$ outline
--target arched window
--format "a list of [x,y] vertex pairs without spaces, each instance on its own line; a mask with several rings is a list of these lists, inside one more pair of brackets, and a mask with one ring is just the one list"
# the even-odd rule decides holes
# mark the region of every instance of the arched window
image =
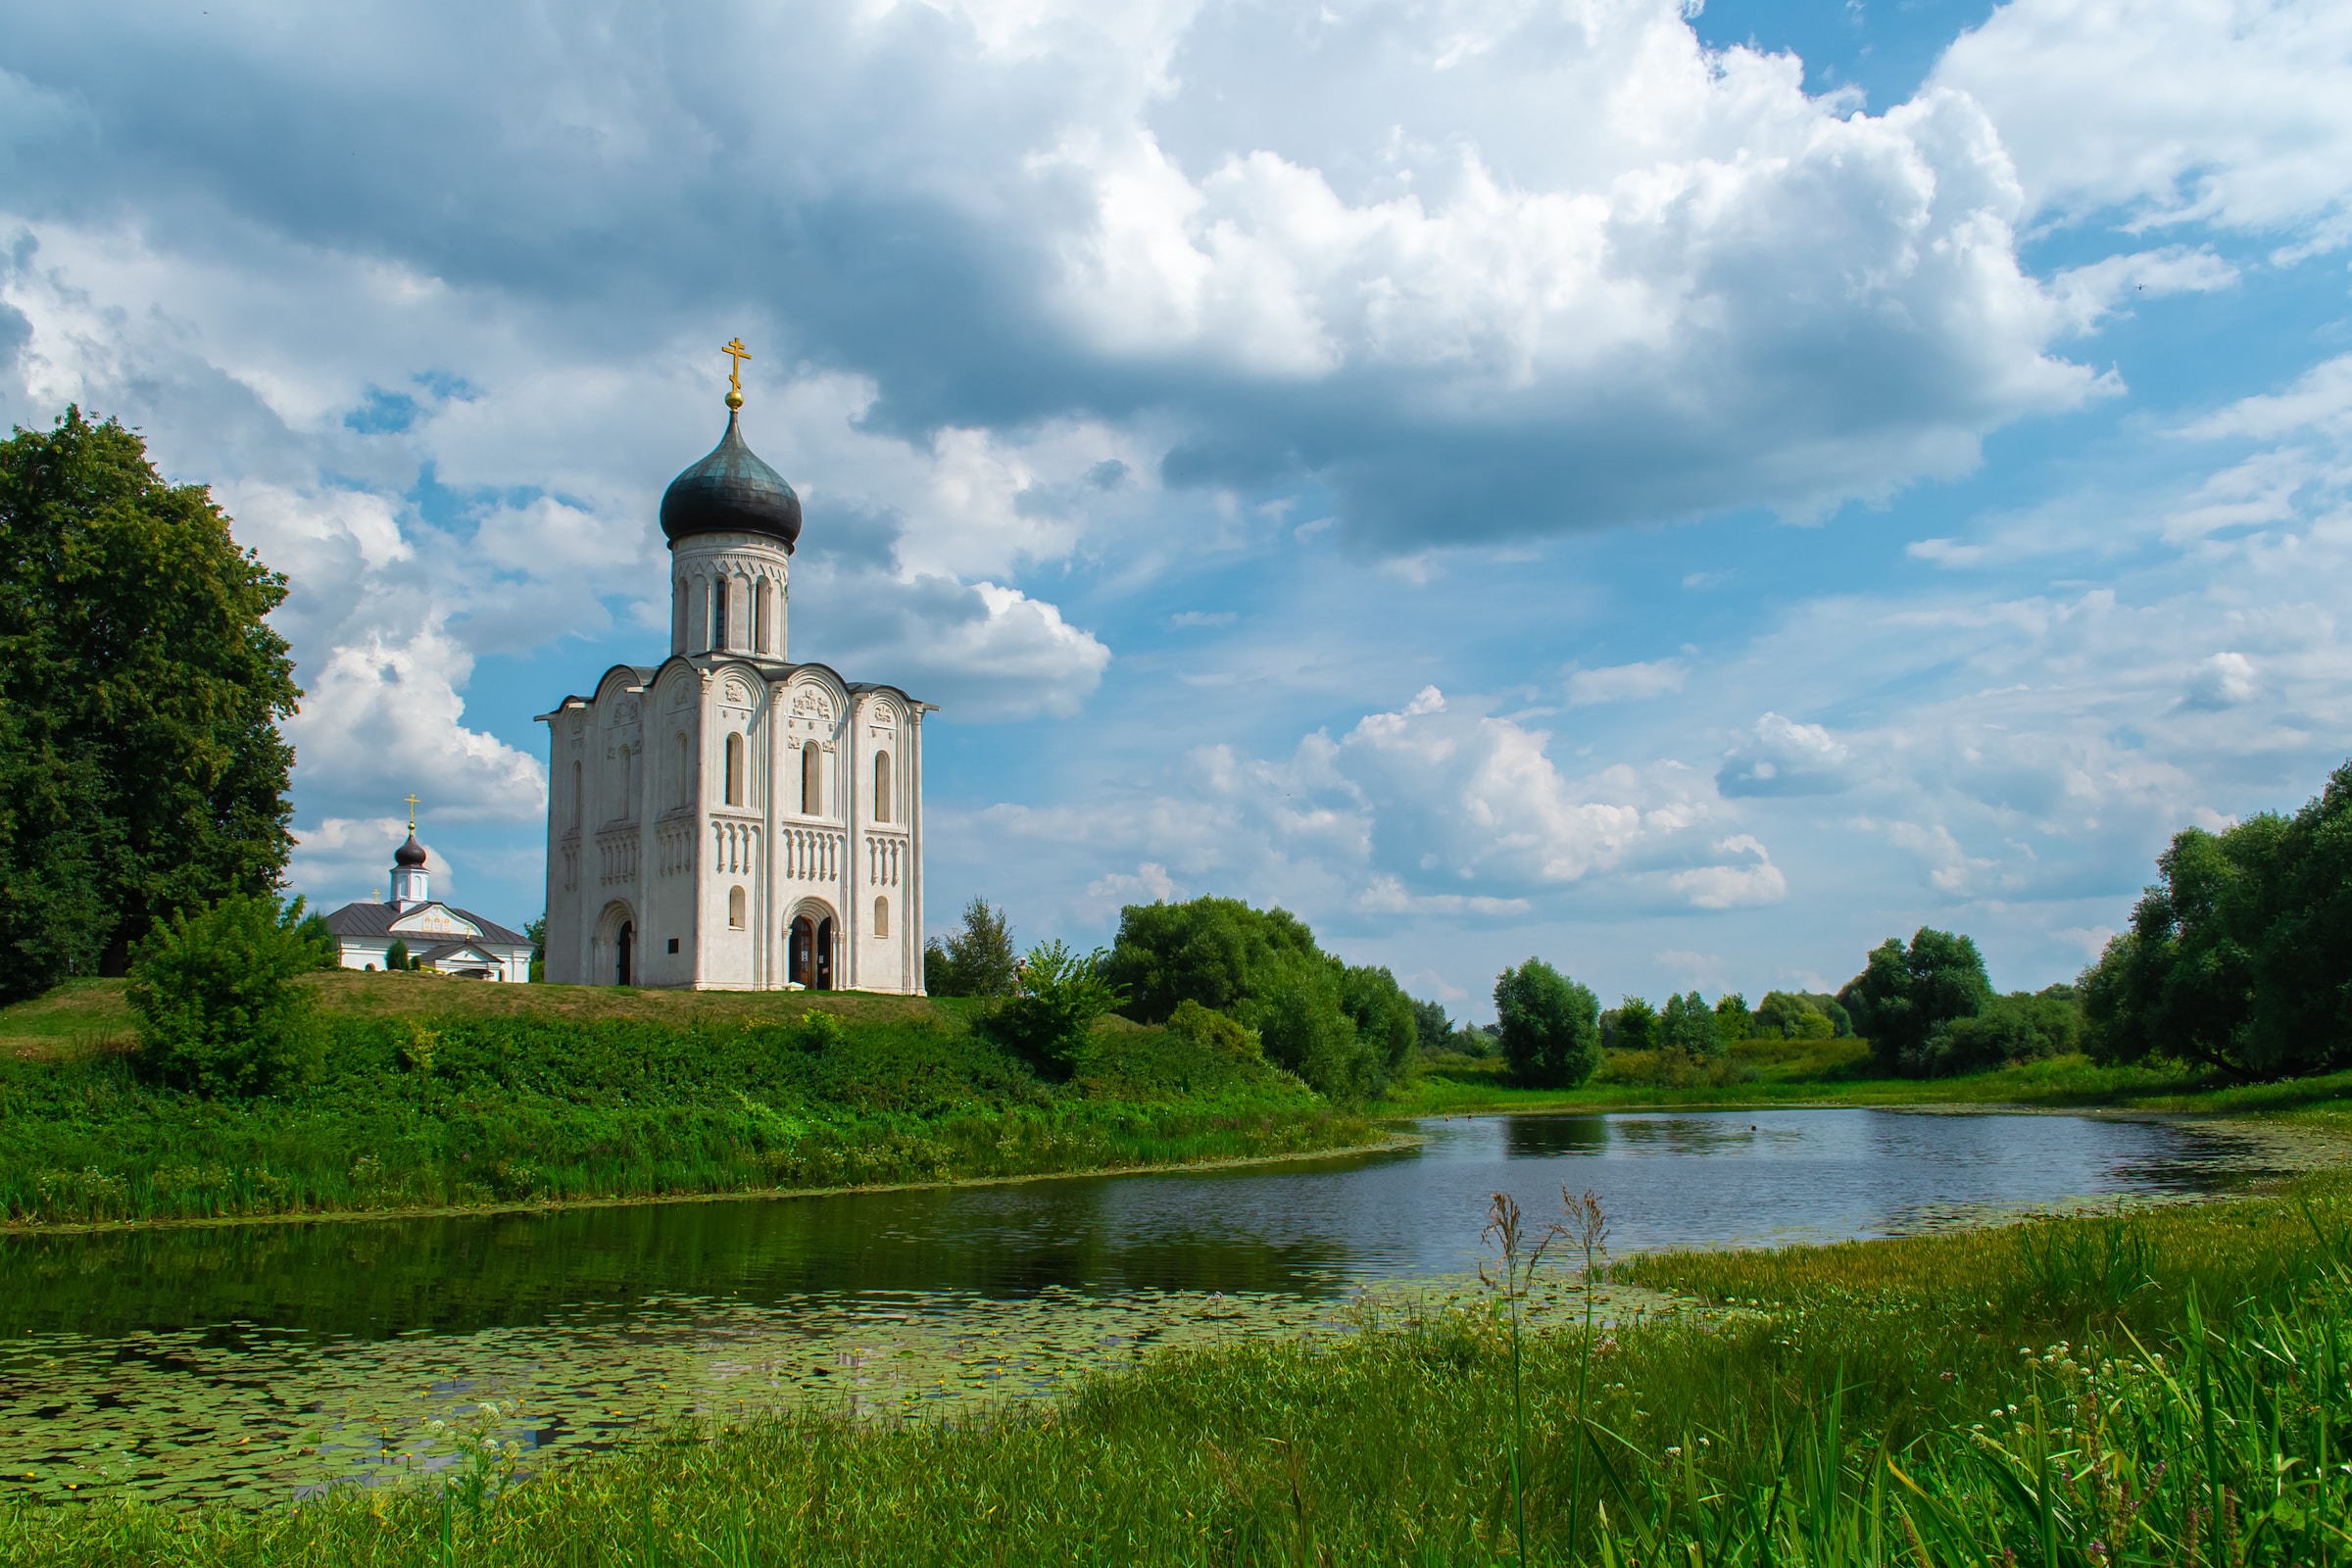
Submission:
[[878,938],[887,938],[890,934],[889,903],[887,897],[878,896],[874,902],[873,935]]
[[763,576],[756,580],[753,592],[753,614],[754,652],[763,655],[769,652],[771,632],[771,590],[769,580]]
[[890,755],[886,752],[879,752],[874,759],[873,818],[878,822],[888,822],[893,820]]
[[681,577],[676,580],[673,593],[673,653],[687,652],[688,620],[688,586],[685,578]]
[[711,630],[710,647],[715,650],[727,648],[728,605],[731,583],[722,575],[714,582],[712,592]]
[[618,750],[620,792],[620,809],[616,814],[616,818],[625,819],[635,814],[636,757],[632,749],[623,744]]
[[739,733],[728,733],[725,743],[725,804],[732,806],[742,806],[745,800],[744,777],[744,761],[745,752],[744,737]]
[[822,749],[811,739],[803,746],[802,790],[802,810],[804,814],[814,816],[822,813]]
[[731,889],[729,896],[729,924],[731,929],[744,930],[746,923],[747,900],[746,890],[741,886],[736,886]]
[[675,735],[676,795],[674,805],[680,808],[691,808],[695,803],[695,781],[691,764],[691,743],[687,734],[681,731]]
[[571,800],[570,826],[575,832],[581,827],[584,814],[584,770],[581,761],[575,760],[571,771]]

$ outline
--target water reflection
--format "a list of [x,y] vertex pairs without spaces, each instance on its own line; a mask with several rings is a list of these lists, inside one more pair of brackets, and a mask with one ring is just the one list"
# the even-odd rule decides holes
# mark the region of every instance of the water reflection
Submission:
[[1420,1151],[1251,1169],[791,1200],[672,1203],[535,1213],[0,1239],[0,1483],[42,1491],[93,1482],[211,1494],[318,1484],[320,1477],[437,1464],[424,1423],[481,1398],[521,1397],[532,1442],[597,1442],[685,1413],[722,1415],[794,1404],[919,1411],[951,1398],[1027,1396],[1151,1345],[1236,1333],[1298,1332],[1366,1285],[1468,1280],[1490,1194],[1510,1191],[1540,1224],[1555,1212],[1561,1189],[1600,1193],[1619,1250],[1891,1235],[2073,1200],[2209,1192],[2261,1172],[2260,1151],[2230,1131],[2073,1117],[1811,1110],[1471,1118],[1428,1123]]

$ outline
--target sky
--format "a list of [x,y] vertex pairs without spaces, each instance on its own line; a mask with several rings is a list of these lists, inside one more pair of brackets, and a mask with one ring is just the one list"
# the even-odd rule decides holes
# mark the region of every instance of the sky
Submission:
[[614,665],[667,650],[661,491],[720,435],[728,338],[747,342],[745,434],[804,497],[790,652],[940,705],[925,724],[928,927],[943,934],[975,895],[1006,907],[1018,938],[1107,942],[1126,904],[1219,893],[1295,910],[1333,951],[1483,1020],[1498,969],[1542,956],[1601,995],[1836,988],[1879,941],[1929,925],[1972,934],[2003,990],[2071,979],[2122,923],[2172,833],[2299,806],[2352,751],[2352,6],[2253,0],[1134,0],[272,5],[0,2],[0,421],[45,427],[71,403],[137,427],[172,479],[206,484],[291,594],[273,618],[298,660],[292,889],[330,908],[382,888],[412,789],[443,897],[516,927],[544,907],[545,712]]

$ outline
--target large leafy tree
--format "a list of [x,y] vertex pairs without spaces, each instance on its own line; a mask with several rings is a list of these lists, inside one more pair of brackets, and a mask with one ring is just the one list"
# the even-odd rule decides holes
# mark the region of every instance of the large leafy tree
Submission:
[[975,896],[964,908],[960,928],[951,933],[944,944],[936,940],[927,945],[925,958],[925,990],[933,996],[998,998],[1012,996],[1017,988],[1019,961],[1005,911]]
[[1597,1000],[1588,988],[1565,977],[1545,961],[1534,957],[1498,976],[1494,992],[1503,1052],[1515,1076],[1524,1083],[1542,1087],[1575,1087],[1586,1081],[1597,1066],[1601,1056]]
[[2352,761],[2334,770],[2323,792],[2290,818],[2264,812],[2216,835],[2196,828],[2180,832],[2157,863],[2162,881],[2144,891],[2130,923],[2082,979],[2092,1054],[2111,1061],[2160,1057],[2211,1066],[2246,1078],[2327,1071],[2352,1061]]
[[1377,1095],[1406,1066],[1419,1033],[1413,1004],[1385,967],[1346,965],[1317,946],[1311,928],[1282,909],[1258,909],[1238,900],[1206,897],[1187,902],[1130,906],[1123,909],[1117,940],[1102,965],[1102,977],[1128,994],[1124,1012],[1142,1022],[1164,1022],[1187,1001],[1216,1011],[1260,1034],[1266,1058],[1295,1072],[1319,1092],[1345,1100]]
[[1884,1070],[1922,1076],[1933,1069],[1928,1042],[1940,1024],[1982,1013],[1993,995],[1979,949],[1968,936],[1921,927],[1907,946],[1892,937],[1869,954],[1865,969],[1839,992],[1836,1001],[1848,1011],[1856,1029],[1870,1041],[1876,1060]]
[[286,787],[294,755],[275,727],[299,701],[287,645],[264,619],[285,597],[285,580],[233,541],[229,520],[201,485],[170,485],[155,470],[136,432],[70,411],[48,431],[18,429],[0,448],[0,994],[20,997],[95,966],[120,973],[130,949],[163,918],[232,894],[263,896],[277,886],[291,844]]

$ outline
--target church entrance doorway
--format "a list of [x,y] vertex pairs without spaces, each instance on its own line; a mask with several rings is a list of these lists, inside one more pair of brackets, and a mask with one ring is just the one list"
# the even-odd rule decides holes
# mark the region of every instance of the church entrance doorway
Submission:
[[833,923],[830,917],[803,914],[792,921],[789,938],[788,979],[810,989],[828,990],[834,987]]
[[616,985],[626,987],[633,983],[632,967],[633,960],[634,928],[632,922],[624,921],[619,928],[616,941]]

